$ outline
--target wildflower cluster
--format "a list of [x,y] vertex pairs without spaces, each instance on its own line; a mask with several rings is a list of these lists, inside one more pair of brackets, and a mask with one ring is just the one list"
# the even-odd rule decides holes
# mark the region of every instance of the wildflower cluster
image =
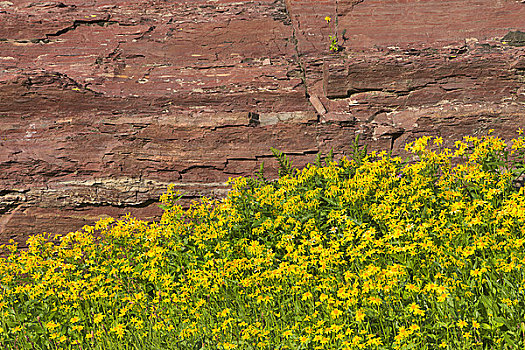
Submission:
[[[329,39],[330,43],[329,50],[332,52],[336,52],[340,51],[341,48],[338,41],[337,34],[338,33],[334,33],[334,35],[329,35]],[[326,21],[327,25],[331,25],[330,24],[332,20],[331,17],[327,16],[323,19]]]
[[405,146],[418,160],[410,163],[383,153],[372,153],[359,160],[344,158],[292,171],[273,182],[243,177],[234,179],[228,197],[218,202],[204,198],[185,211],[175,202],[178,197],[171,186],[161,198],[165,211],[160,222],[147,223],[128,216],[118,221],[108,218],[59,238],[48,235],[33,236],[26,251],[9,245],[7,255],[0,259],[0,347],[7,349],[441,349],[504,349],[525,347],[525,190],[512,183],[524,167],[525,142],[521,136],[509,146],[500,139],[491,136],[480,138],[467,137],[450,149],[442,148],[440,138],[423,137]]

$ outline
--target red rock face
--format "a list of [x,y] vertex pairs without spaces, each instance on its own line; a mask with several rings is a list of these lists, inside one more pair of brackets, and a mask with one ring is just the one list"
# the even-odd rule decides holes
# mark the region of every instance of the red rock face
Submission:
[[[512,0],[425,1],[407,0],[264,0],[245,2],[221,0],[153,1],[64,1],[60,2],[0,1],[0,229],[0,243],[12,238],[22,243],[28,235],[42,232],[67,233],[106,215],[117,217],[128,213],[150,221],[159,217],[158,198],[170,182],[185,193],[184,203],[203,195],[220,197],[226,193],[228,177],[253,174],[264,160],[269,176],[275,176],[277,165],[271,155],[270,146],[283,150],[299,167],[314,159],[316,152],[328,152],[332,147],[337,155],[347,152],[356,133],[373,149],[390,149],[400,154],[404,143],[424,134],[440,135],[452,140],[467,134],[483,134],[489,129],[510,140],[518,127],[525,127],[525,50],[518,39],[525,28],[525,3]],[[342,50],[336,53],[329,51],[329,35],[337,35]]]

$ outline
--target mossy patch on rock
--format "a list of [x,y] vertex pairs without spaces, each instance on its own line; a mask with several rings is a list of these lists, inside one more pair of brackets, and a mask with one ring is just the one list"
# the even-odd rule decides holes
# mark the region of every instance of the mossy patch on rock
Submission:
[[512,46],[525,46],[525,32],[522,32],[518,30],[519,31],[511,31],[509,32],[503,37],[502,42],[504,42]]

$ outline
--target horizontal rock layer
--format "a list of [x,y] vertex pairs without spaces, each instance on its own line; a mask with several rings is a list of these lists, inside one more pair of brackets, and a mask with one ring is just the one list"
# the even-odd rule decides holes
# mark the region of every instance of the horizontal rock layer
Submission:
[[[183,204],[203,195],[221,197],[228,191],[227,178],[252,174],[264,162],[269,177],[276,176],[277,166],[269,147],[284,150],[299,167],[333,148],[338,156],[348,152],[355,134],[372,149],[386,149],[403,155],[403,144],[423,135],[441,135],[449,142],[467,134],[485,134],[489,128],[508,140],[515,136],[516,128],[525,126],[525,48],[520,44],[525,27],[525,3],[512,0],[427,1],[363,0],[264,0],[245,2],[229,0],[123,1],[0,1],[0,192],[0,244],[12,238],[22,244],[29,234],[45,232],[66,233],[107,215],[118,217],[128,213],[147,220],[159,219],[158,197],[171,182],[184,193]],[[339,52],[329,52],[330,36],[338,36]]]

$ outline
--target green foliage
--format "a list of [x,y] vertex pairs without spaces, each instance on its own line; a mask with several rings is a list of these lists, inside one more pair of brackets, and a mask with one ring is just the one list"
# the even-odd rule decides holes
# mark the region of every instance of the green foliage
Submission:
[[359,135],[358,133],[355,137],[353,142],[351,146],[351,152],[349,156],[351,160],[355,163],[356,167],[360,167],[367,156],[368,152],[367,145],[359,145]]
[[273,148],[270,148],[272,153],[277,160],[279,164],[279,168],[278,173],[280,177],[293,174],[293,170],[292,165],[293,162],[288,159],[287,155],[280,151],[272,147]]
[[[334,33],[334,35],[329,35],[329,42],[330,40],[329,50],[332,52],[336,52],[340,51],[342,47],[340,45],[338,40],[337,33]],[[331,17],[327,16],[326,15],[325,20],[329,26],[331,22],[332,21]],[[346,32],[346,30],[344,30],[342,34],[343,39]]]
[[329,50],[333,52],[338,52],[340,49],[340,44],[339,46],[337,35],[330,35],[329,38],[330,43]]
[[29,238],[27,251],[9,245],[0,263],[0,348],[16,350],[29,349],[272,349],[520,349],[525,347],[525,189],[514,186],[525,160],[525,141],[521,136],[509,145],[491,136],[457,141],[454,149],[443,148],[441,138],[423,137],[405,147],[417,159],[410,163],[384,152],[368,154],[355,138],[350,156],[334,161],[333,152],[300,170],[292,168],[292,164],[282,152],[272,149],[281,166],[281,178],[268,182],[261,167],[256,177],[232,179],[232,189],[224,200],[214,201],[204,198],[185,211],[178,203],[180,196],[171,185],[160,199],[165,210],[160,222],[147,223],[128,216],[121,220],[105,219],[63,237],[42,234]]

